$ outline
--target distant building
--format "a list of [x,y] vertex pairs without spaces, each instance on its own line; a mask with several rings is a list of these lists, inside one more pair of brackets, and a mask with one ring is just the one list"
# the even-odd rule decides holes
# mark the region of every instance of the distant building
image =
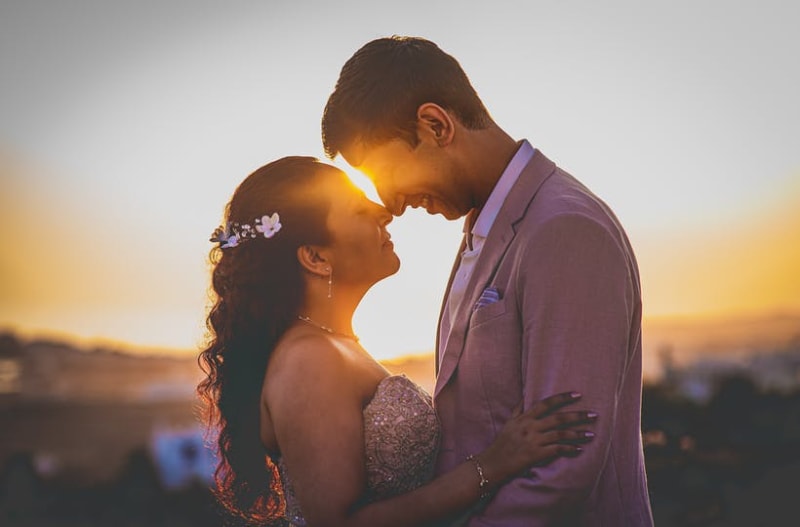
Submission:
[[41,340],[24,343],[7,334],[0,334],[0,468],[20,455],[30,460],[38,475],[45,478],[69,477],[72,482],[90,484],[114,479],[121,474],[136,452],[146,453],[156,465],[165,486],[180,486],[191,480],[208,481],[208,453],[201,450],[201,422],[197,414],[196,386],[203,375],[194,357],[148,356],[105,350],[78,350],[66,344]]
[[662,382],[674,390],[698,402],[707,402],[714,393],[721,380],[734,376],[742,376],[750,378],[760,390],[789,391],[800,388],[800,343],[792,343],[787,349],[770,352],[755,352],[728,357],[718,355],[701,359],[679,367],[674,364],[669,353],[663,353],[661,359],[664,373]]
[[19,341],[11,333],[4,333],[0,335],[0,397],[9,396],[20,393],[22,384],[22,361],[23,355]]
[[9,335],[1,335],[0,340],[0,397],[17,397],[25,400],[98,401],[140,401],[187,400],[195,398],[195,388],[202,375],[194,357],[146,356],[101,349],[84,351],[63,343],[40,340],[22,344]]
[[204,430],[199,426],[187,428],[167,428],[159,427],[154,430],[150,446],[150,452],[156,466],[162,487],[167,490],[178,490],[186,488],[198,483],[208,485],[212,483],[217,461],[211,450],[206,445],[204,439]]

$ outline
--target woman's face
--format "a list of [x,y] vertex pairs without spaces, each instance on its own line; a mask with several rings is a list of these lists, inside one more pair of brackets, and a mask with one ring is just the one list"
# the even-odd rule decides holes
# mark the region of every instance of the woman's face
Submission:
[[327,223],[331,238],[330,250],[334,286],[345,283],[370,286],[380,280],[397,272],[400,263],[386,227],[393,217],[386,208],[368,199],[363,192],[355,186],[345,174],[337,169],[331,169],[336,171],[336,177],[327,178],[330,206]]

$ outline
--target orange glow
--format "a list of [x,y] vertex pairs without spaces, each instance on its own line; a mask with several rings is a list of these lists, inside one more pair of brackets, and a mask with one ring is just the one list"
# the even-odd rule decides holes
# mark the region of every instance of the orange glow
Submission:
[[341,157],[337,157],[334,161],[329,160],[325,162],[330,163],[346,173],[349,178],[358,188],[362,190],[369,199],[377,203],[382,203],[372,182],[361,172],[353,168],[345,162],[343,161]]
[[[43,167],[26,165],[0,151],[0,167],[9,178],[0,199],[0,232],[5,240],[0,253],[0,329],[7,328],[26,336],[69,336],[88,346],[156,350],[196,350],[203,339],[208,273],[205,259],[208,248],[204,234],[217,219],[190,216],[195,223],[177,236],[153,240],[147,228],[139,228],[139,217],[123,225],[96,215],[97,211],[79,207],[56,192],[41,192],[30,175]],[[681,316],[690,319],[748,314],[762,316],[783,312],[800,313],[800,189],[796,186],[782,191],[781,196],[748,212],[735,221],[712,227],[699,224],[694,231],[631,234],[640,264],[645,318]],[[369,350],[381,359],[432,350],[439,304],[460,235],[461,223],[443,221],[412,209],[389,227],[404,265],[399,274],[373,288],[355,317],[356,328]],[[340,161],[334,161],[369,198],[379,202],[374,186],[365,176]],[[191,238],[191,244],[180,246],[178,240]]]
[[781,311],[800,311],[800,190],[787,193],[781,201],[757,216],[745,217],[722,228],[708,229],[698,226],[697,231],[639,240],[635,240],[642,276],[645,313],[651,316],[676,315],[726,315]]

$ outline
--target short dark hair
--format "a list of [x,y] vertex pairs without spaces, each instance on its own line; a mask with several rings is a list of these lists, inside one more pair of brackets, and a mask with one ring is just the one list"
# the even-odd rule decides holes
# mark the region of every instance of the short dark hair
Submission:
[[418,107],[427,102],[434,103],[449,111],[466,127],[472,129],[486,128],[491,122],[490,116],[457,60],[443,51],[434,43],[424,38],[394,36],[372,40],[364,45],[344,64],[334,90],[327,101],[322,120],[322,140],[326,155],[332,159],[357,138],[369,144],[376,144],[396,138],[401,138],[414,147],[418,144],[416,129],[416,115]]

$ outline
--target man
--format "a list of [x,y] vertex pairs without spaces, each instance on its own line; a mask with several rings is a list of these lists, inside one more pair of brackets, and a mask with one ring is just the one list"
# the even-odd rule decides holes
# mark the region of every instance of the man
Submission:
[[[436,470],[444,473],[487,446],[521,400],[524,410],[547,395],[575,389],[584,395],[582,403],[599,414],[593,427],[594,439],[577,458],[559,458],[505,483],[469,520],[469,526],[601,525],[608,527],[652,525],[640,434],[641,392],[641,296],[637,265],[627,237],[612,211],[585,187],[524,140],[516,142],[493,121],[457,61],[428,40],[395,36],[366,43],[343,67],[322,119],[323,142],[328,157],[340,155],[371,179],[388,210],[400,216],[408,205],[451,219],[465,217],[464,240],[455,264],[442,308],[436,352],[437,377],[434,400],[444,434]],[[476,484],[485,477],[479,469]]]

